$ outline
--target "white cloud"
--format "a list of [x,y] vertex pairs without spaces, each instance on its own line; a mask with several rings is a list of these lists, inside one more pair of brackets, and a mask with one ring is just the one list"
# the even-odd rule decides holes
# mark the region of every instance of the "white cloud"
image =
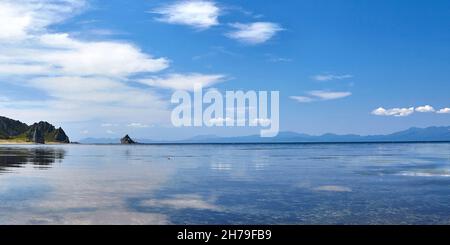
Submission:
[[2,2],[0,5],[0,23],[3,23],[0,26],[0,40],[12,40],[23,39],[26,35],[26,30],[30,25],[32,21],[31,17],[25,13],[21,13],[21,9],[15,8],[14,9],[14,5],[8,4],[8,2]]
[[341,80],[348,79],[353,77],[353,75],[348,74],[342,75],[324,74],[320,74],[318,75],[312,76],[312,80],[313,79],[317,81],[324,81]]
[[[88,121],[92,120],[111,121],[119,123],[127,123],[131,120],[138,120],[144,123],[167,123],[170,116],[168,101],[163,100],[151,90],[131,87],[119,80],[95,77],[43,77],[36,78],[24,83],[24,85],[34,88],[47,94],[49,98],[30,101],[13,100],[0,102],[0,107],[2,114],[28,122],[45,119],[56,123]],[[104,123],[103,127],[110,126]]]
[[311,95],[319,98],[322,100],[331,100],[343,98],[353,95],[352,94],[351,92],[338,92],[328,91],[318,90],[316,91],[312,91],[308,93]]
[[51,66],[47,65],[35,65],[27,64],[29,65],[23,64],[9,64],[0,62],[0,75],[8,75],[12,76],[17,75],[24,75],[43,74],[47,73],[51,70]]
[[450,114],[450,108],[443,108],[439,110],[436,112],[439,114]]
[[[84,8],[86,4],[84,0],[48,0],[44,1],[30,0],[3,0],[0,4],[0,23],[5,23],[0,26],[0,42],[4,42],[0,47],[0,75],[36,74],[69,75],[78,75],[125,76],[136,73],[145,72],[156,72],[167,68],[169,61],[165,58],[159,58],[155,59],[130,43],[115,41],[86,41],[74,39],[66,33],[52,33],[46,28],[51,25],[60,23]],[[29,22],[21,20],[28,17]]]
[[44,31],[49,25],[63,21],[71,17],[82,9],[87,5],[85,0],[48,0],[44,1],[32,0],[3,0],[0,3],[0,24],[0,41],[13,42],[24,39]]
[[128,127],[135,128],[147,128],[151,126],[145,124],[139,123],[131,123],[127,125]]
[[290,98],[297,101],[298,102],[303,103],[307,103],[315,101],[313,100],[315,99],[310,97],[304,96],[291,96]]
[[157,20],[168,23],[173,24],[178,24],[191,26],[198,29],[206,29],[219,24],[218,18],[221,11],[217,4],[212,1],[196,0],[192,0],[188,1],[180,1],[157,9],[151,12],[161,15]]
[[[0,42],[4,42],[0,47],[0,76],[37,75],[90,76],[96,75],[101,76],[120,76],[125,77],[136,73],[160,71],[168,67],[169,61],[165,58],[154,58],[150,55],[145,53],[130,43],[114,41],[86,41],[74,39],[66,33],[52,33],[45,28],[50,25],[59,23],[78,11],[86,5],[84,0],[50,0],[44,1],[28,0],[6,1],[0,3],[0,23],[9,23],[0,25]],[[22,22],[15,19],[30,18],[29,23],[22,28],[13,23]],[[12,29],[14,33],[8,29]]]
[[32,0],[1,0],[0,6],[0,36],[0,71],[1,83],[9,86],[28,87],[39,96],[26,100],[9,97],[5,100],[0,100],[0,107],[2,114],[28,122],[44,119],[55,123],[89,121],[93,120],[112,121],[125,124],[135,120],[144,123],[165,123],[170,114],[168,104],[148,88],[141,88],[133,86],[129,83],[130,77],[136,74],[144,74],[161,71],[170,65],[167,58],[154,58],[129,42],[111,40],[103,41],[88,41],[75,38],[66,33],[56,33],[49,30],[49,26],[59,24],[82,10],[86,5],[85,0],[48,0],[44,1]]
[[111,41],[93,42],[83,41],[72,38],[67,33],[58,33],[56,34],[44,34],[38,37],[30,38],[22,42],[7,44],[0,48],[0,75],[41,75],[50,74],[55,75],[110,76],[125,77],[133,74],[147,72],[157,72],[165,69],[169,66],[169,62],[167,58],[155,58],[143,52],[132,44],[124,42]]
[[69,106],[73,102],[80,103],[90,103],[115,105],[140,106],[147,106],[149,107],[156,104],[163,104],[153,92],[131,87],[119,80],[106,78],[94,77],[42,77],[34,79],[24,83],[27,85],[45,92],[54,99],[57,99],[63,101],[67,101]]
[[424,105],[426,106],[422,106],[415,108],[416,113],[417,112],[426,113],[431,112],[435,112],[435,110],[432,106],[428,105]]
[[432,113],[445,114],[450,113],[450,108],[443,108],[439,110],[436,110],[433,106],[429,105],[424,105],[426,106],[421,106],[414,108],[415,107],[405,108],[398,108],[386,109],[382,107],[379,108],[372,111],[373,116],[374,115],[381,116],[392,116],[401,117],[408,116],[414,113],[414,112],[425,113]]
[[235,29],[237,29],[226,34],[227,37],[237,40],[244,43],[251,44],[260,44],[266,42],[276,35],[278,32],[284,30],[280,25],[276,23],[266,22],[256,22],[247,24],[239,23],[235,23],[230,25]]
[[148,55],[129,43],[109,41],[105,42],[85,42],[73,39],[66,34],[47,34],[40,37],[41,43],[54,50],[38,54],[38,58],[45,63],[50,64],[56,67],[55,72],[59,72],[65,74],[92,75],[125,76],[136,73],[145,72],[155,72],[163,70],[168,67],[168,60],[164,58],[155,59]]
[[347,97],[352,95],[352,93],[350,92],[340,92],[330,91],[320,90],[317,90],[313,91],[307,92],[308,96],[291,96],[290,98],[297,101],[297,102],[304,103],[308,103],[316,101],[322,101],[339,99]]
[[104,123],[99,126],[104,127],[117,127],[118,125],[119,124],[108,123]]
[[110,92],[114,90],[121,90],[126,88],[126,85],[118,81],[106,78],[99,78],[77,77],[41,77],[25,82],[25,83],[30,86],[46,91],[52,97],[69,99],[78,100],[102,100],[98,97],[92,98],[78,97],[87,93],[95,93]]
[[194,73],[190,74],[170,74],[164,77],[156,77],[145,79],[140,80],[137,82],[151,86],[171,89],[178,90],[185,90],[190,91],[194,90],[194,84],[201,84],[205,88],[217,83],[221,82],[225,79],[225,75],[209,75]]
[[382,107],[378,108],[373,111],[372,112],[373,115],[382,116],[388,116],[403,117],[408,116],[414,113],[414,107],[406,108],[398,108],[386,109]]

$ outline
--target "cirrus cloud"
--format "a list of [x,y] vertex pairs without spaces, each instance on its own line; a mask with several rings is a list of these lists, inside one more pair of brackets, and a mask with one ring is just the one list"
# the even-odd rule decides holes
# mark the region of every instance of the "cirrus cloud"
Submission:
[[256,22],[247,24],[239,23],[230,24],[235,30],[230,32],[225,35],[228,37],[237,40],[243,43],[254,45],[264,43],[266,42],[276,35],[280,31],[284,30],[280,25],[276,23],[266,22]]
[[297,101],[297,102],[304,103],[308,103],[316,101],[322,101],[339,99],[351,96],[352,94],[353,93],[347,91],[343,92],[334,91],[320,90],[315,90],[313,91],[309,91],[306,96],[291,96],[290,98]]
[[312,76],[312,79],[318,81],[325,81],[342,80],[352,78],[353,78],[353,75],[347,74],[342,75],[326,74],[318,74],[320,75],[316,75]]
[[307,103],[315,101],[313,100],[315,99],[310,97],[304,96],[291,96],[290,98],[297,101],[298,102],[303,103]]
[[338,92],[328,91],[318,90],[316,91],[311,91],[309,94],[315,97],[317,97],[323,100],[331,100],[343,98],[353,95],[352,94],[351,92]]

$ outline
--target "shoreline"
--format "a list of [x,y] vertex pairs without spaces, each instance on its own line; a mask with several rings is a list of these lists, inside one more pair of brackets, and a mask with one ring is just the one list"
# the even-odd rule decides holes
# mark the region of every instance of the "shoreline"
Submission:
[[69,143],[48,142],[50,143],[41,144],[37,144],[32,142],[22,141],[4,140],[0,140],[0,145],[65,145]]
[[30,142],[14,141],[5,140],[0,140],[0,145],[31,145],[34,143]]
[[450,143],[450,141],[388,141],[356,142],[358,141],[352,142],[166,142],[144,143],[129,144],[113,143],[67,143],[51,142],[43,144],[38,144],[31,142],[10,141],[4,140],[0,140],[0,146],[5,145],[34,145],[38,146],[53,145],[85,145],[108,146],[140,146],[163,145],[252,145],[256,144],[265,145],[295,145],[299,144],[312,145],[318,145],[341,144],[446,144]]

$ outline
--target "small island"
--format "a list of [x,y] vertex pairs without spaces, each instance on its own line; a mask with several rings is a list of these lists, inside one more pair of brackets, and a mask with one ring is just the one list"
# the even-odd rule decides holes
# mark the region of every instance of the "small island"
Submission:
[[120,140],[121,144],[129,144],[127,145],[134,144],[139,144],[135,141],[127,134],[128,135],[126,135]]
[[17,120],[15,120],[5,117],[0,116],[0,144],[67,144],[71,142],[69,138],[61,127],[57,128],[51,124],[47,122],[43,121],[29,125],[28,125]]

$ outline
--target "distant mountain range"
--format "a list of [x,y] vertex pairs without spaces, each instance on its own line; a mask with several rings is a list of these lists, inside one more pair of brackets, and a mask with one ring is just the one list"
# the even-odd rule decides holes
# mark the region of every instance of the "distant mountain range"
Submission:
[[56,128],[50,123],[41,121],[32,125],[28,125],[19,121],[4,117],[0,117],[0,141],[8,143],[8,142],[21,143],[38,143],[42,144],[47,143],[68,143],[70,142],[69,138],[66,134],[62,128]]
[[[158,141],[146,139],[136,139],[137,142],[150,144],[155,143],[295,143],[346,142],[411,142],[434,141],[439,142],[446,141],[450,141],[450,126],[448,127],[409,128],[410,129],[386,135],[374,135],[364,136],[353,134],[344,135],[328,134],[317,136],[292,132],[281,132],[277,137],[271,138],[262,138],[258,135],[243,136],[237,137],[220,137],[212,135],[198,136],[189,139],[176,141]],[[81,140],[80,143],[91,144],[115,144],[120,143],[120,139],[98,138],[86,138],[88,139]]]

